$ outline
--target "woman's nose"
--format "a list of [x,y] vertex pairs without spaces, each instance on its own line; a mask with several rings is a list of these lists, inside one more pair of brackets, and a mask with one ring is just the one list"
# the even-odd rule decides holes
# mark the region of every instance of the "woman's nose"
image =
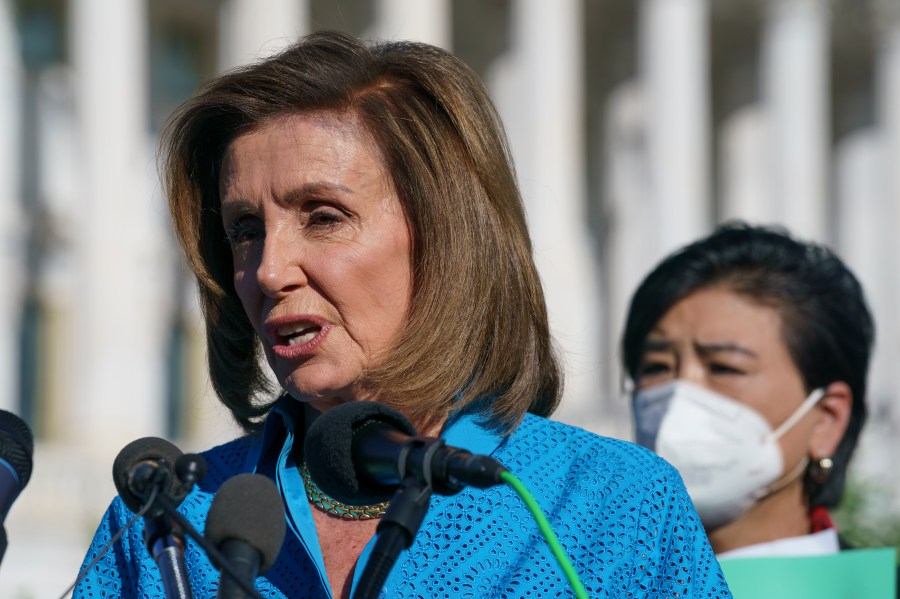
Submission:
[[680,362],[676,374],[676,378],[680,380],[703,386],[707,383],[707,375],[706,370],[703,364],[700,360],[688,358],[683,358]]
[[292,236],[279,232],[273,232],[266,235],[263,245],[263,251],[257,271],[257,278],[258,284],[263,293],[270,297],[279,297],[307,284],[307,278],[302,263],[302,245]]

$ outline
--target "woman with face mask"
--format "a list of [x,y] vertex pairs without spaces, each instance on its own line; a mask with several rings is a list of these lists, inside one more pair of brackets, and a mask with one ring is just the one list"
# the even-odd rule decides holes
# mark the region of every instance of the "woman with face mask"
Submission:
[[845,547],[828,513],[840,501],[850,460],[866,417],[866,377],[874,336],[874,324],[858,281],[837,256],[822,246],[796,241],[784,231],[735,223],[722,226],[711,235],[669,256],[644,279],[632,299],[622,342],[624,366],[632,383],[636,441],[662,456],[680,471],[718,557],[773,556],[813,556],[835,554]]

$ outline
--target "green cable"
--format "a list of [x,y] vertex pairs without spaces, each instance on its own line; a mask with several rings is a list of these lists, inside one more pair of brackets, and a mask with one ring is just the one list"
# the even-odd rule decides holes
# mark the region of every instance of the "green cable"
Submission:
[[508,470],[504,470],[500,475],[500,479],[514,489],[520,496],[532,514],[541,532],[548,544],[554,556],[558,562],[575,594],[577,599],[589,599],[585,588],[548,521],[537,502],[523,483]]

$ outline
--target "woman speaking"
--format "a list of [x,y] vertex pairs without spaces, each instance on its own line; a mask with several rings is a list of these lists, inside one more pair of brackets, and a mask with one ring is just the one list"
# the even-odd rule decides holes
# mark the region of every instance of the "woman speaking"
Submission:
[[[265,597],[347,597],[351,591],[385,505],[352,506],[327,498],[307,474],[302,441],[317,416],[345,402],[378,401],[403,413],[422,435],[443,437],[447,443],[500,461],[533,491],[591,597],[730,597],[705,535],[676,471],[642,448],[548,420],[558,402],[563,381],[551,340],[540,281],[534,265],[524,212],[501,123],[481,82],[462,62],[441,49],[418,43],[384,43],[368,46],[345,34],[316,32],[274,57],[213,79],[174,115],[161,142],[165,182],[175,231],[198,284],[206,325],[210,372],[216,393],[248,434],[205,453],[210,472],[178,509],[200,529],[219,485],[240,472],[258,472],[276,480],[287,514],[288,534],[275,564],[255,584]],[[384,597],[557,597],[571,593],[522,502],[507,486],[435,497],[413,545],[401,556],[384,585]],[[78,587],[83,596],[143,596],[159,594],[158,572],[140,541],[140,528],[129,531]],[[191,541],[184,555],[192,589],[215,592],[218,575],[204,552]],[[92,557],[132,516],[118,498],[104,516],[88,557]]]

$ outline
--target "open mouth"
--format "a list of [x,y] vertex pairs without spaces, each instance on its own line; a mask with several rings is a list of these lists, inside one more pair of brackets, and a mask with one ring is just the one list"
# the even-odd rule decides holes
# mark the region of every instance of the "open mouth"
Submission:
[[309,342],[317,336],[322,329],[321,326],[308,323],[298,323],[293,325],[287,325],[280,327],[276,330],[282,344],[293,346]]

